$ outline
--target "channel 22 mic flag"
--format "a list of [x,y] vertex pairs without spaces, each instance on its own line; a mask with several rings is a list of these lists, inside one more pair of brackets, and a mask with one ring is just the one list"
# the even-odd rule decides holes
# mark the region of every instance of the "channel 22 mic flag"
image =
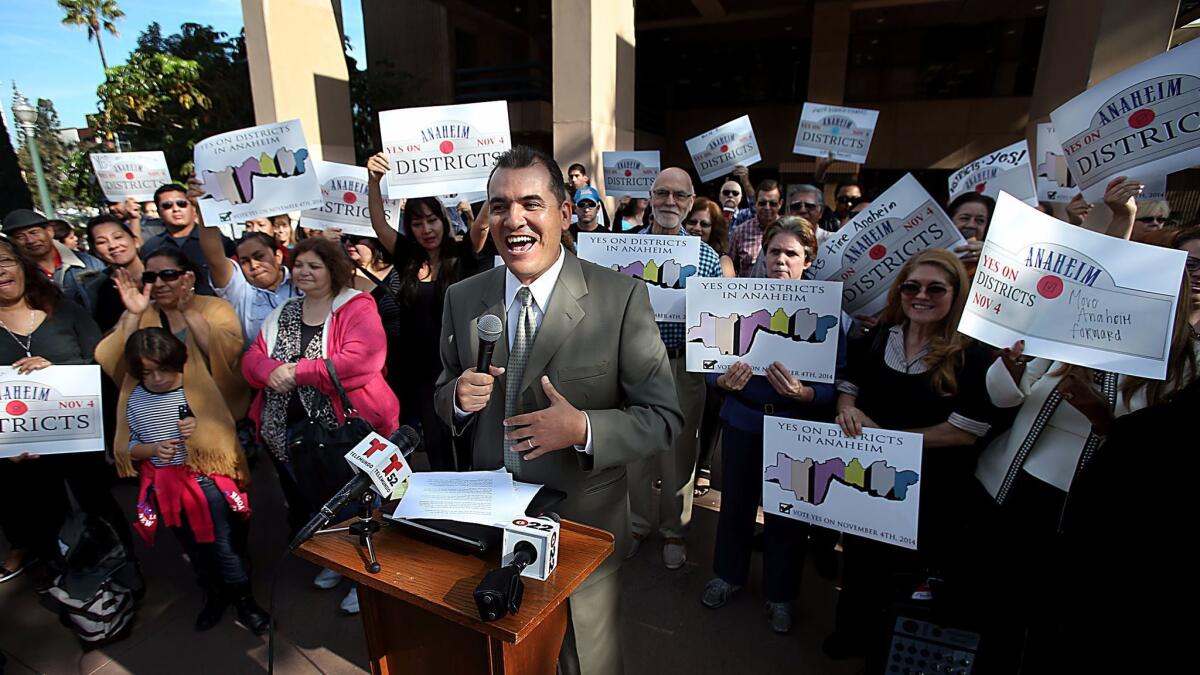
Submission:
[[987,344],[1003,348],[1025,339],[1025,353],[1078,365],[1160,380],[1165,378],[1178,296],[1187,255],[1184,251],[1136,243],[1071,226],[1002,194],[992,220],[958,330]]
[[1001,191],[1006,192],[1031,205],[1037,205],[1037,193],[1030,165],[1030,158],[1027,142],[1022,140],[988,154],[968,164],[951,175],[949,179],[949,193],[951,200],[962,194],[973,191],[995,199]]
[[835,159],[859,163],[866,161],[879,111],[805,102],[793,148],[794,153],[824,158],[830,155]]
[[661,167],[660,154],[658,150],[652,151],[607,151],[602,153],[604,188],[606,196],[613,197],[628,196],[638,198],[647,198]]
[[0,366],[0,458],[18,456],[24,453],[43,455],[82,452],[102,452],[105,448],[101,399],[100,367],[96,365],[64,366],[52,366],[23,375],[10,366]]
[[761,161],[759,147],[754,135],[749,116],[743,116],[688,140],[686,145],[702,182],[706,182],[727,175],[738,165],[747,167]]
[[1051,118],[1072,174],[1088,202],[1100,202],[1109,181],[1118,176],[1144,181],[1200,164],[1200,41],[1191,41],[1122,72],[1089,89],[1052,112]]
[[206,194],[198,202],[206,225],[224,226],[289,212],[321,207],[323,203],[319,183],[299,119],[277,123],[267,124],[216,135],[197,143],[194,149],[195,174],[203,184]]
[[[376,236],[370,221],[368,206],[368,170],[364,167],[317,160],[314,165],[320,184],[323,204],[320,208],[301,211],[299,226],[321,230],[334,228],[341,229],[345,235],[372,237]],[[383,205],[386,220],[393,229],[397,229],[400,217],[399,201],[384,198]]]
[[511,148],[511,140],[507,102],[502,101],[480,103],[412,108],[379,112],[380,129],[384,150],[389,156],[391,168],[387,176],[387,195],[393,199],[419,197],[486,190],[487,180],[498,157]]
[[107,200],[111,202],[122,202],[127,198],[131,197],[140,202],[151,201],[158,187],[171,182],[170,173],[163,151],[147,151],[145,152],[113,153],[93,153],[89,155],[94,172]]

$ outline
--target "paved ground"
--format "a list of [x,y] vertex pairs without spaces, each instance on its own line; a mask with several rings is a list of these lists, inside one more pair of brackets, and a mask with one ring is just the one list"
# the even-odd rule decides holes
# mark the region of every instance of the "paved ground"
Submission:
[[[854,674],[862,668],[859,661],[833,663],[821,656],[820,641],[830,628],[836,590],[807,564],[795,631],[784,637],[771,632],[764,619],[758,575],[762,568],[756,554],[754,577],[749,587],[718,612],[701,607],[698,598],[711,573],[711,548],[716,529],[716,491],[696,513],[688,564],[674,573],[662,567],[658,539],[647,540],[637,558],[627,562],[623,571],[623,641],[627,675],[663,675],[737,672]],[[249,673],[265,670],[267,642],[234,625],[231,611],[219,627],[201,634],[191,628],[201,600],[181,551],[170,535],[163,535],[154,549],[138,549],[149,587],[132,636],[117,644],[85,654],[52,613],[38,605],[39,575],[25,575],[0,587],[0,650],[8,659],[6,674],[21,675],[32,673],[114,675],[118,673]],[[260,464],[255,474],[252,550],[257,598],[265,607],[273,570],[279,570],[276,610],[279,621],[276,662],[279,673],[365,673],[366,652],[360,619],[340,616],[336,608],[346,588],[325,592],[310,586],[316,567],[294,558],[275,567],[284,546],[284,530],[270,525],[283,522],[282,501],[271,468]],[[133,505],[135,493],[132,483],[117,487],[123,506]]]

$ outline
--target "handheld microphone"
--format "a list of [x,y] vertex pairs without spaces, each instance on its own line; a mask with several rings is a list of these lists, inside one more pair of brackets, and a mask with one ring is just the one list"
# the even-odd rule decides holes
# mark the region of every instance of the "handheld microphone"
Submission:
[[347,453],[345,458],[358,472],[347,484],[328,500],[306,526],[299,531],[289,545],[288,552],[293,551],[333,519],[340,510],[353,500],[359,499],[368,488],[374,487],[377,493],[386,499],[395,487],[412,473],[411,468],[402,460],[412,454],[422,442],[419,436],[410,426],[402,426],[388,440],[375,433],[369,435]]
[[477,325],[478,351],[476,372],[488,373],[495,345],[503,333],[503,324],[499,317],[492,314],[486,314],[478,318]]
[[474,593],[474,597],[481,620],[487,622],[496,620],[508,613],[516,614],[520,608],[523,596],[524,585],[521,579],[521,572],[538,559],[538,552],[534,545],[526,541],[519,541],[515,546],[509,562],[503,566],[488,573],[479,584]]

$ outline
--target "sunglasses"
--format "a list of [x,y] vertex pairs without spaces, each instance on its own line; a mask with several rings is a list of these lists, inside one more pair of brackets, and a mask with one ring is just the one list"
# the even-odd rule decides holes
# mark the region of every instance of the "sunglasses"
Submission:
[[762,207],[775,208],[780,205],[780,201],[768,200],[757,200],[757,206]]
[[920,294],[923,289],[926,295],[931,299],[936,299],[945,295],[949,290],[947,286],[940,284],[931,284],[924,286],[917,282],[913,281],[907,281],[900,284],[899,289],[902,295],[909,297],[913,297]]
[[684,225],[693,225],[710,226],[711,224],[707,221],[703,221],[699,219],[695,218],[689,218],[684,221]]
[[721,190],[721,195],[728,197],[738,197],[742,194],[738,191],[734,190]]
[[1137,222],[1145,224],[1165,224],[1168,222],[1168,218],[1159,216],[1160,217],[1139,217],[1135,219]]
[[581,209],[589,209],[597,207],[595,202],[588,200],[584,200],[579,202],[576,202],[576,206]]
[[176,269],[167,269],[159,272],[147,271],[143,272],[142,277],[143,284],[153,284],[160,278],[165,282],[174,282],[184,275],[184,271]]
[[161,210],[165,210],[173,207],[181,209],[185,208],[191,203],[183,198],[179,200],[168,200],[158,204],[158,208]]
[[819,205],[816,203],[812,203],[800,201],[791,204],[790,207],[793,210],[813,210],[817,209]]
[[846,204],[852,206],[856,205],[865,201],[865,197],[853,197],[843,195],[845,196],[838,197],[837,200],[839,204]]
[[[1187,272],[1192,273],[1200,271],[1200,258],[1190,256],[1186,259],[1185,268]],[[0,266],[2,266],[5,261],[0,260]]]

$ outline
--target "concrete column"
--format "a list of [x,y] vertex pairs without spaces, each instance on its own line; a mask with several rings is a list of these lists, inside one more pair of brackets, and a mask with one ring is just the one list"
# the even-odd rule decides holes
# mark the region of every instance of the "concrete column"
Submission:
[[338,23],[330,0],[242,0],[247,49],[256,122],[261,124],[296,118],[301,119],[312,156],[319,159],[350,163],[355,163],[354,143],[348,87],[348,75]]
[[844,103],[852,4],[843,0],[820,0],[814,4],[811,24],[810,51],[810,67],[808,81],[808,101],[837,105]]
[[595,186],[602,188],[602,150],[634,150],[635,41],[633,0],[556,0],[552,5],[553,61],[553,141],[554,155],[564,168],[574,161],[587,165]]

